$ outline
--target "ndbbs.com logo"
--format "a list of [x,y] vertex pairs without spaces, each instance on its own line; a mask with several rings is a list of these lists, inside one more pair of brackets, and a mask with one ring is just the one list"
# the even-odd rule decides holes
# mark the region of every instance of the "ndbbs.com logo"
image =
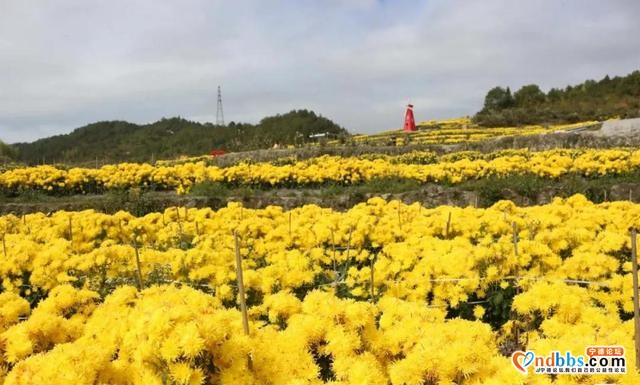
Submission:
[[525,375],[529,374],[531,371],[536,374],[626,374],[626,364],[625,351],[624,347],[618,346],[591,346],[585,348],[585,355],[574,355],[569,351],[552,351],[547,355],[539,355],[532,351],[515,351],[511,357],[511,362],[515,369]]

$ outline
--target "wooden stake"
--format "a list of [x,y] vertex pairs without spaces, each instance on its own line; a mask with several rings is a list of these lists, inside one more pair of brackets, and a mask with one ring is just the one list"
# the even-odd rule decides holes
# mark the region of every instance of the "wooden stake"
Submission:
[[332,252],[332,259],[334,274],[334,281],[333,285],[336,291],[337,291],[338,281],[338,273],[336,259],[336,255],[335,240],[334,231],[332,228],[331,232]]
[[475,194],[475,198],[474,207],[477,208],[478,208],[478,196],[479,195]]
[[135,259],[136,265],[137,277],[138,291],[140,291],[144,288],[143,282],[140,259],[139,255],[139,251],[137,243],[134,240]]
[[349,263],[350,251],[350,246],[352,237],[353,227],[350,227],[349,233],[347,246],[346,253],[346,259],[347,263]]
[[534,224],[533,222],[529,224],[529,234],[528,238],[530,241],[534,240],[535,236],[535,231]]
[[512,240],[513,240],[515,256],[518,257],[518,237],[517,226],[515,222],[512,222],[512,228],[513,236]]
[[245,293],[244,285],[243,280],[242,261],[240,253],[240,243],[239,236],[236,230],[234,233],[235,244],[236,266],[236,270],[237,280],[239,292],[241,313],[242,315],[243,328],[245,335],[249,335],[249,329],[247,311]]
[[5,257],[7,257],[6,244],[6,232],[4,232],[2,238],[3,252]]
[[291,240],[292,236],[292,215],[291,211],[289,211],[288,216],[288,227],[289,237]]
[[122,224],[122,220],[120,219],[118,223],[119,229],[119,238],[120,236],[121,240],[124,235]]
[[632,195],[632,189],[629,189],[629,199],[627,199],[631,202],[633,202]]
[[[516,265],[515,274],[516,295],[520,293],[519,280],[519,273],[518,250],[518,230],[515,221],[513,221],[512,224],[513,239],[512,239],[514,247],[514,252]],[[519,339],[519,330],[518,326],[514,323],[515,332],[514,335],[515,345],[518,346],[520,342]]]
[[446,223],[445,238],[449,238],[450,229],[451,219],[452,215],[450,211],[448,214],[448,218]]
[[69,232],[69,238],[70,242],[73,242],[72,225],[72,218],[73,217],[69,216],[69,221],[68,219],[69,225],[68,224],[69,228],[68,230]]
[[604,193],[604,200],[606,203],[607,199],[607,191],[605,188]]
[[374,264],[375,256],[372,256],[370,266],[370,294],[371,302],[374,303],[375,301],[375,290],[374,283],[375,285],[374,276]]
[[179,208],[176,205],[175,209],[177,217],[177,222],[179,229],[179,235],[180,243],[182,243],[184,239],[184,236],[182,224],[180,218]]
[[635,335],[635,346],[636,366],[636,370],[640,370],[640,308],[638,280],[638,272],[637,249],[636,243],[637,233],[637,229],[633,228],[631,230],[631,248],[632,256],[633,290],[634,315]]

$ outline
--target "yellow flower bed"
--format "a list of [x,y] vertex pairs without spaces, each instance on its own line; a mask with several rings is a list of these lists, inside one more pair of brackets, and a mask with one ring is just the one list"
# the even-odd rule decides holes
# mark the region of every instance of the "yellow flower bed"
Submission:
[[87,192],[98,192],[111,189],[125,189],[135,187],[158,189],[174,189],[180,193],[186,193],[196,182],[215,182],[269,186],[295,186],[316,185],[330,182],[352,184],[388,177],[413,179],[420,182],[453,183],[495,175],[499,176],[526,173],[548,178],[556,178],[567,173],[575,173],[586,176],[595,176],[635,171],[640,164],[640,150],[624,149],[579,149],[573,150],[557,149],[540,152],[530,152],[526,150],[510,150],[487,154],[468,152],[448,154],[439,158],[428,152],[406,154],[394,157],[386,156],[375,156],[347,157],[325,156],[283,165],[276,165],[269,163],[243,163],[225,168],[209,166],[202,162],[166,166],[126,163],[105,166],[99,169],[73,168],[66,170],[48,166],[20,168],[0,173],[0,189],[15,193],[25,190],[40,190],[54,193]]
[[[633,374],[632,278],[629,257],[629,228],[640,224],[640,205],[627,202],[595,204],[579,195],[545,205],[521,208],[506,200],[486,209],[441,206],[433,209],[374,198],[343,213],[310,205],[288,211],[276,206],[254,211],[233,203],[222,210],[174,208],[137,218],[125,212],[109,215],[89,211],[0,217],[0,275],[3,291],[0,295],[0,383],[7,384],[448,384],[638,384],[640,376]],[[589,345],[624,345],[630,374],[619,376],[593,375],[551,376],[518,373],[504,354],[515,337],[529,349],[545,355],[549,350],[568,350],[581,355]],[[234,232],[239,235],[249,310],[250,335],[244,335],[237,303]],[[505,303],[496,296],[515,295],[506,322],[492,328],[490,322]],[[138,253],[145,290],[134,289]],[[32,307],[25,299],[47,297]]]
[[453,119],[424,121],[418,123],[418,131],[406,133],[401,130],[388,131],[376,134],[366,135],[356,135],[351,138],[357,143],[380,144],[386,144],[395,137],[398,145],[403,143],[405,134],[411,143],[418,144],[451,144],[482,141],[487,139],[505,136],[521,136],[566,131],[596,124],[596,121],[590,121],[567,124],[545,126],[539,125],[531,125],[520,127],[495,127],[491,128],[479,127],[468,118],[457,118]]

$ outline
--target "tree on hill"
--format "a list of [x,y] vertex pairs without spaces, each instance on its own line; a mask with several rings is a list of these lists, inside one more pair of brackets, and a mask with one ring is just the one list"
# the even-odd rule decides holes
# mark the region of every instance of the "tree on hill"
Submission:
[[15,159],[16,155],[16,150],[11,146],[10,146],[2,141],[0,141],[0,161],[2,162],[6,162]]
[[508,108],[513,106],[515,102],[509,87],[505,88],[499,87],[495,87],[487,93],[484,103],[484,108],[488,110],[498,110]]
[[516,106],[521,107],[536,106],[541,104],[545,102],[546,96],[540,89],[537,85],[533,84],[529,84],[522,87],[514,93],[513,98]]
[[564,89],[552,88],[545,94],[536,84],[525,85],[511,95],[509,88],[495,87],[488,91],[485,97],[483,109],[474,116],[474,122],[484,126],[508,126],[528,124],[564,123],[591,120],[603,120],[614,117],[628,118],[640,116],[640,71],[635,71],[626,76],[612,78],[607,75],[599,81],[589,80],[574,86],[568,85]]

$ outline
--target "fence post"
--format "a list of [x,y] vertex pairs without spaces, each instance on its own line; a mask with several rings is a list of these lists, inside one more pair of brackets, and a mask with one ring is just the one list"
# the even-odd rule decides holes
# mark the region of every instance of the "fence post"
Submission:
[[245,335],[249,335],[249,329],[247,311],[245,294],[245,290],[243,280],[242,261],[240,253],[240,242],[239,237],[237,231],[234,231],[235,246],[236,266],[236,270],[237,280],[239,292],[241,312],[242,316],[243,329]]
[[449,237],[450,230],[451,220],[452,215],[450,211],[448,214],[448,218],[446,223],[445,238],[448,239]]
[[631,243],[632,261],[633,283],[634,320],[635,330],[635,348],[636,366],[636,370],[640,370],[640,310],[638,286],[638,273],[637,250],[636,242],[637,234],[637,230],[633,227],[631,230]]

